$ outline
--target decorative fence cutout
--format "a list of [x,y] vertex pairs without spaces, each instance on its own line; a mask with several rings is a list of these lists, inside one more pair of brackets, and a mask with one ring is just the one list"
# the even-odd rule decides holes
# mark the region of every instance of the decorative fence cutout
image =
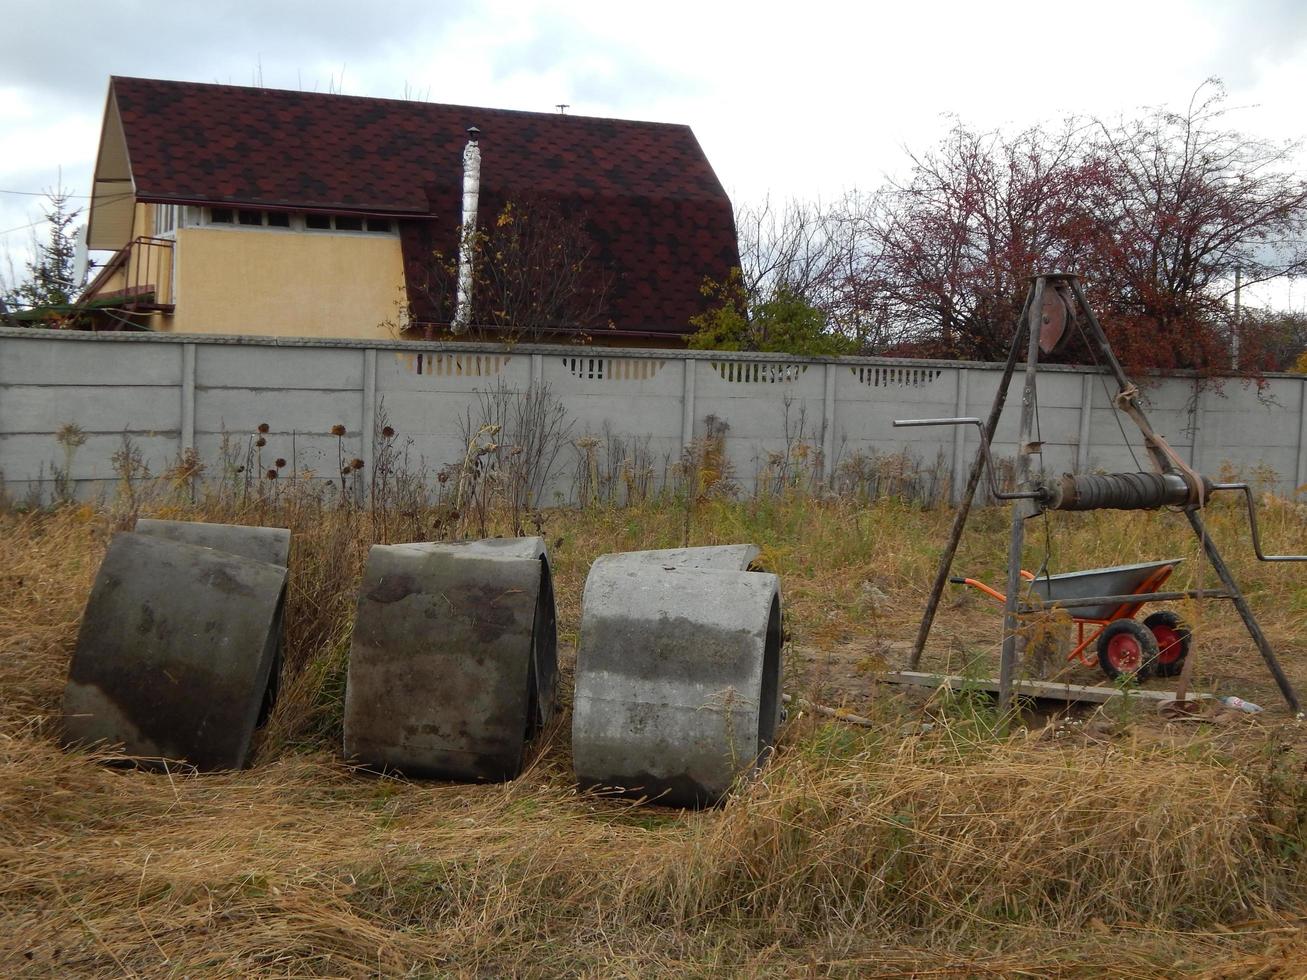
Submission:
[[735,383],[758,383],[769,384],[793,382],[806,373],[810,365],[798,363],[783,362],[731,361],[715,362],[711,364],[724,381]]
[[921,387],[931,384],[944,374],[942,369],[915,367],[892,367],[857,365],[849,368],[859,382],[874,387]]
[[564,365],[574,377],[584,380],[647,380],[656,376],[663,366],[664,361],[645,358],[631,358],[596,356],[565,356],[561,358]]
[[416,374],[443,377],[487,377],[499,375],[511,360],[510,356],[497,354],[424,352],[414,354],[399,352],[394,355]]

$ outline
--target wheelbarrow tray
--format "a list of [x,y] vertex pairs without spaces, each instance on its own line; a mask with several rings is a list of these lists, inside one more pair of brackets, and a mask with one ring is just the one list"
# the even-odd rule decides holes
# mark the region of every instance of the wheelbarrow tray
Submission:
[[[1174,558],[1165,560],[1076,571],[1038,577],[1028,583],[1031,595],[1038,598],[1045,604],[1066,600],[1112,595],[1127,595],[1139,592],[1141,587],[1162,568],[1180,563],[1184,558]],[[1098,606],[1074,607],[1068,610],[1075,619],[1109,620],[1123,603],[1112,603]]]

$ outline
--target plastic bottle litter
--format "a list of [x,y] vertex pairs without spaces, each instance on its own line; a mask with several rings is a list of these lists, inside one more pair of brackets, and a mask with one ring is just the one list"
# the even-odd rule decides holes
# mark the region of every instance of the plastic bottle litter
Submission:
[[1223,696],[1218,698],[1221,703],[1229,708],[1247,713],[1259,713],[1263,711],[1263,707],[1235,696]]

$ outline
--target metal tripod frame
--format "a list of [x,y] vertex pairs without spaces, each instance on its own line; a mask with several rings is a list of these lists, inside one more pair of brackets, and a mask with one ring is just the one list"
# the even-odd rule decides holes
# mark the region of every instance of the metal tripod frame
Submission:
[[[1154,464],[1162,474],[1176,472],[1176,465],[1153,429],[1138,401],[1138,390],[1123,370],[1075,275],[1050,273],[1033,277],[991,410],[982,433],[982,444],[992,441],[1010,388],[1022,339],[1026,338],[1025,380],[1021,407],[1015,475],[1017,489],[1025,489],[1030,481],[1030,457],[1040,451],[1033,432],[1041,319],[1046,290],[1061,287],[1069,289],[1086,321],[1089,339],[1120,387],[1114,402],[1138,426]],[[1017,659],[1018,619],[1023,582],[1020,575],[1025,521],[1041,511],[1033,499],[1014,500],[1009,546],[999,684],[999,712],[1006,713],[1011,706]],[[1302,716],[1298,698],[1223,557],[1207,531],[1199,507],[1185,507],[1185,515],[1222,583],[1224,593],[1218,597],[1232,601],[1293,715]],[[975,495],[985,463],[985,452],[976,456],[946,544],[909,659],[909,669],[916,669],[927,641]]]

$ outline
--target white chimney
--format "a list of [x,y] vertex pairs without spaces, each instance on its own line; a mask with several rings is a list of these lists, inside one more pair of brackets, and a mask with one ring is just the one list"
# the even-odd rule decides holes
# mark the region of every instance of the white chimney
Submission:
[[83,224],[76,229],[75,238],[73,270],[74,297],[81,292],[86,283],[88,264],[87,225]]
[[451,328],[455,335],[465,333],[471,322],[474,285],[474,261],[481,159],[478,141],[480,130],[473,125],[467,129],[468,139],[463,156],[463,195],[457,289],[457,308]]

